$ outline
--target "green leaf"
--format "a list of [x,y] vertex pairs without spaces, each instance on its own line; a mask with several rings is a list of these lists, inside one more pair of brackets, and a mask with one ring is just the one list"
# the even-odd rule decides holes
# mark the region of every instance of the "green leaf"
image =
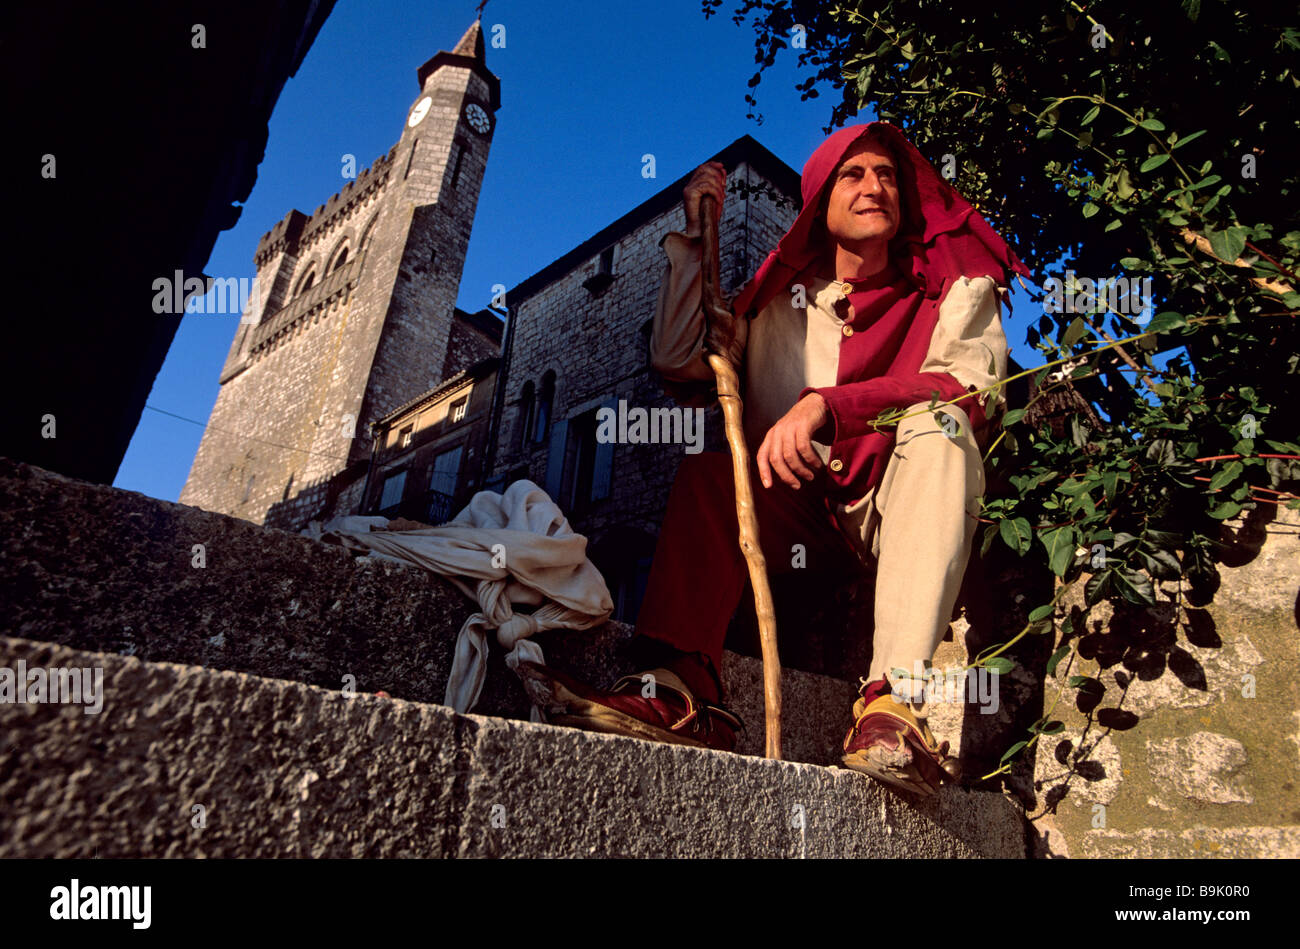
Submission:
[[1105,232],[1109,232],[1122,226],[1122,219],[1116,218],[1107,224],[1104,230]]
[[1221,520],[1236,516],[1242,509],[1242,505],[1232,501],[1224,501],[1209,513],[1210,518]]
[[1079,675],[1073,675],[1067,681],[1067,687],[1076,688],[1080,688],[1093,681],[1092,677]]
[[[1050,569],[1057,576],[1063,576],[1073,561],[1077,543],[1075,528],[1066,526],[1039,533],[1039,539],[1047,550]],[[1040,607],[1030,614],[1030,622],[1051,614],[1052,610],[1050,606]],[[1045,611],[1042,616],[1035,616],[1040,610]]]
[[1100,112],[1100,105],[1094,105],[1084,116],[1081,121],[1081,125],[1086,126],[1096,119]]
[[1047,676],[1055,676],[1057,667],[1062,659],[1071,652],[1071,646],[1067,644],[1059,647],[1049,660],[1046,669]]
[[1164,580],[1176,580],[1182,573],[1182,568],[1176,557],[1169,550],[1139,550],[1138,555],[1149,573],[1154,577]]
[[1244,468],[1240,461],[1232,461],[1213,476],[1208,484],[1211,491],[1216,491],[1224,487],[1236,479],[1243,472]]
[[1161,131],[1165,130],[1164,124],[1158,120],[1153,118],[1144,119],[1140,124],[1141,127],[1152,131]]
[[1032,610],[1028,617],[1029,622],[1036,622],[1047,618],[1052,615],[1054,608],[1051,604],[1045,604],[1037,607]]
[[1065,730],[1065,724],[1060,721],[1054,720],[1046,723],[1040,728],[1039,733],[1046,736],[1060,733]]
[[1000,675],[1006,674],[1014,670],[1015,664],[1012,660],[1002,657],[995,657],[984,661],[982,665]]
[[1116,181],[1116,193],[1121,200],[1126,200],[1134,194],[1136,190],[1132,182],[1127,166],[1121,168]]
[[1229,263],[1236,262],[1245,246],[1247,228],[1235,226],[1222,231],[1213,231],[1208,236],[1213,252],[1222,260]]
[[1087,330],[1087,325],[1082,317],[1076,317],[1066,330],[1061,339],[1061,347],[1068,349],[1074,345],[1084,334]]
[[999,532],[997,525],[988,525],[985,530],[981,546],[980,554],[981,558],[988,556],[993,540],[997,537]]
[[1176,149],[1205,134],[1207,130],[1202,129],[1178,140],[1171,148]]
[[999,525],[1000,534],[1005,543],[1019,554],[1022,555],[1030,549],[1032,530],[1028,520],[1023,518],[1003,519]]
[[1080,481],[1073,478],[1069,478],[1057,487],[1057,491],[1072,498],[1091,490],[1097,482],[1094,480]]
[[1167,332],[1173,329],[1184,327],[1188,325],[1186,318],[1181,314],[1171,311],[1167,311],[1157,314],[1146,327],[1146,332],[1160,333]]
[[1021,420],[1025,414],[1026,410],[1022,409],[1015,409],[1007,412],[1003,418],[1002,423],[1004,428],[1013,425]]
[[1096,605],[1106,596],[1111,586],[1114,571],[1108,568],[1090,578],[1085,586],[1085,601],[1088,606]]
[[1099,206],[1092,202],[1088,202],[1083,206],[1082,213],[1084,218],[1090,218],[1096,214],[1100,210]]
[[1154,589],[1149,578],[1139,572],[1130,570],[1117,570],[1114,575],[1114,580],[1117,591],[1128,601],[1137,605],[1155,605]]
[[1140,173],[1145,173],[1153,170],[1159,167],[1168,161],[1171,156],[1167,153],[1162,153],[1148,157],[1139,168]]
[[1019,741],[1013,745],[1004,753],[1000,760],[1000,763],[1008,761],[1012,757],[1027,745],[1027,741]]

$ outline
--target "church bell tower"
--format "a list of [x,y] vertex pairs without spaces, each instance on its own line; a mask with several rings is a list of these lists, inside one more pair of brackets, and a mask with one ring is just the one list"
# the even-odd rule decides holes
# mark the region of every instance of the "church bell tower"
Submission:
[[254,258],[258,270],[254,294],[238,328],[220,378],[220,392],[180,498],[182,503],[296,531],[308,520],[356,509],[370,452],[369,423],[440,382],[450,368],[448,354],[458,290],[500,102],[499,80],[487,69],[481,25],[476,20],[452,50],[439,52],[417,69],[418,92],[406,111],[397,143],[309,216],[294,209],[260,239]]

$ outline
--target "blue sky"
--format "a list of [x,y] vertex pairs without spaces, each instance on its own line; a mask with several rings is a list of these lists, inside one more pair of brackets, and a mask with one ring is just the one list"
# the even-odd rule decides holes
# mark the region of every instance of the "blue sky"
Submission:
[[[763,125],[745,118],[747,82],[754,70],[752,29],[734,25],[727,14],[704,20],[698,0],[613,5],[597,0],[561,0],[546,4],[492,0],[482,15],[487,39],[494,24],[505,26],[505,49],[487,48],[487,65],[500,77],[502,101],[459,296],[459,306],[474,311],[488,304],[493,284],[514,286],[744,134],[750,134],[797,170],[821,141],[832,103],[830,92],[802,103],[793,83],[800,78],[791,55],[768,72],[758,90]],[[236,227],[221,234],[205,271],[214,277],[254,277],[252,257],[259,238],[293,207],[310,214],[347,182],[340,176],[344,154],[355,154],[358,172],[397,142],[408,110],[417,97],[416,69],[436,51],[451,48],[474,19],[474,4],[339,0],[295,77],[288,79],[271,118],[269,140],[255,185]],[[238,315],[186,315],[147,403],[175,415],[205,423],[218,394],[217,379],[238,323]],[[114,485],[167,500],[177,500],[198,446],[203,427],[146,408]],[[1010,343],[1022,359],[1031,358],[1022,339],[1028,299],[1019,293]],[[642,155],[655,155],[657,178],[642,178]]]

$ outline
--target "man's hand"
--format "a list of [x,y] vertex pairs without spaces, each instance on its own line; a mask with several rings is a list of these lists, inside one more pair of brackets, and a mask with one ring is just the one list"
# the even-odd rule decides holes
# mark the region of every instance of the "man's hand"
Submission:
[[693,238],[701,236],[700,198],[704,195],[711,195],[716,201],[719,221],[721,220],[725,194],[726,173],[725,166],[718,162],[708,162],[696,169],[683,191],[686,219],[685,236]]
[[822,461],[811,445],[814,434],[831,420],[829,409],[820,394],[812,392],[795,404],[767,433],[756,454],[756,462],[764,488],[771,488],[774,474],[796,491],[800,485],[800,478],[811,481],[815,475],[813,469],[822,467]]

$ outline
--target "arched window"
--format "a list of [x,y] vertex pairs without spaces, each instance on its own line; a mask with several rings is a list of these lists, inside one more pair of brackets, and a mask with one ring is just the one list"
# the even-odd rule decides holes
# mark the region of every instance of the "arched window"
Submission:
[[536,420],[533,437],[535,442],[543,442],[547,437],[549,430],[554,400],[556,384],[556,375],[553,370],[549,370],[543,375],[538,402]]
[[346,243],[339,251],[330,270],[337,270],[347,262],[348,256],[348,248]]
[[315,268],[314,266],[309,269],[307,273],[302,279],[299,284],[297,292],[299,294],[304,293],[312,287],[315,281]]
[[373,231],[380,212],[376,212],[366,226],[358,243],[359,252],[365,250],[373,234]]
[[535,407],[534,385],[530,380],[524,383],[519,405],[517,448],[521,450],[527,447],[533,423],[533,415]]

